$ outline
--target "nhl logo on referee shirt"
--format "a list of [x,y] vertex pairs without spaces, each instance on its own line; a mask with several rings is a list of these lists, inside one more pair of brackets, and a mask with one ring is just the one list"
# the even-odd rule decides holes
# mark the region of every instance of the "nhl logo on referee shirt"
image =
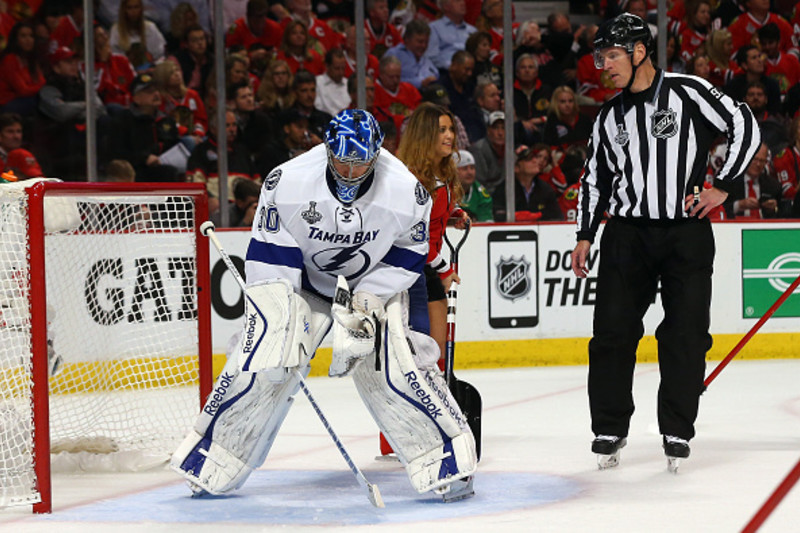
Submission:
[[322,219],[322,215],[316,210],[316,206],[317,202],[310,200],[308,209],[301,212],[301,216],[309,225],[317,223]]
[[497,270],[496,287],[499,293],[505,298],[513,301],[526,295],[530,292],[532,285],[529,271],[530,264],[523,255],[517,260],[513,256],[506,260],[501,257],[500,261],[496,265]]
[[678,131],[678,127],[676,118],[676,114],[671,108],[666,110],[660,110],[653,113],[650,118],[651,120],[651,132],[654,137],[666,139],[675,135]]

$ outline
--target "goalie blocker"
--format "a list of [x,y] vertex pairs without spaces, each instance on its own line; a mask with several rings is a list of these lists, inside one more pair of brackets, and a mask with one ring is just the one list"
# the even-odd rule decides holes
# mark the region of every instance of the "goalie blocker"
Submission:
[[[408,330],[407,295],[402,293],[390,299],[385,310],[371,310],[370,316],[377,321],[361,329],[354,325],[363,322],[364,310],[353,310],[351,305],[334,304],[334,343],[331,375],[352,375],[358,391],[367,408],[396,451],[415,490],[422,493],[432,490],[445,494],[454,481],[472,476],[477,466],[474,438],[436,363],[440,354],[433,338]],[[261,342],[251,341],[251,351],[246,354],[243,349],[247,341],[247,325],[236,357],[231,357],[223,370],[192,431],[172,456],[171,467],[187,479],[195,493],[224,494],[242,486],[251,472],[263,463],[299,388],[299,381],[290,369],[297,368],[304,377],[308,374],[310,360],[331,325],[331,310],[324,301],[306,292],[291,298],[276,297],[273,291],[253,291],[247,288],[249,311],[266,318]],[[243,372],[240,359],[245,357],[252,361],[270,361],[258,371]],[[267,348],[274,350],[279,346],[287,350],[279,355],[252,352]],[[305,303],[309,312],[307,325],[301,325]],[[267,310],[281,300],[287,308],[279,310]],[[305,331],[288,339],[287,331]],[[294,324],[281,320],[286,316],[293,316]],[[355,336],[358,349],[346,339]],[[281,327],[270,327],[273,317]],[[274,363],[281,360],[280,373]]]

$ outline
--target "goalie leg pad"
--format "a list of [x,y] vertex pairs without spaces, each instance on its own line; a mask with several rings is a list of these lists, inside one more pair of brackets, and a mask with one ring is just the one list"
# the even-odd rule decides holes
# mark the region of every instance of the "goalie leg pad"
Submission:
[[[193,429],[172,456],[171,467],[193,485],[213,494],[223,494],[242,486],[251,472],[263,463],[299,389],[299,382],[294,372],[285,374],[283,382],[274,382],[272,372],[242,372],[235,354],[227,362]],[[331,324],[327,302],[309,293],[303,293],[304,299],[311,310],[311,352],[300,361],[300,372],[305,378],[310,370],[309,363],[315,349],[321,343]]]
[[[421,338],[411,335],[404,320],[405,300],[399,295],[392,298],[387,305],[387,317],[383,325],[383,340],[377,365],[369,358],[357,365],[353,373],[353,378],[361,398],[405,467],[412,486],[420,493],[446,486],[475,472],[477,465],[475,442],[466,420],[449,390],[443,377],[434,362],[439,357],[434,343],[418,342]],[[420,350],[435,350],[435,355],[416,353]]]
[[280,381],[284,369],[299,367],[303,358],[309,358],[314,351],[311,312],[309,305],[302,296],[294,292],[292,285],[287,280],[273,280],[251,285],[245,289],[245,324],[241,343],[237,356],[241,369],[246,372],[256,372],[262,370],[280,370],[271,374]]
[[[171,457],[171,467],[192,484],[200,487],[209,493],[219,495],[239,488],[254,469],[258,468],[264,461],[299,389],[299,383],[295,373],[289,374],[283,383],[274,383],[266,372],[252,373],[239,371],[237,359],[232,358],[226,364],[193,429]],[[306,361],[300,371],[305,377],[310,369]]]

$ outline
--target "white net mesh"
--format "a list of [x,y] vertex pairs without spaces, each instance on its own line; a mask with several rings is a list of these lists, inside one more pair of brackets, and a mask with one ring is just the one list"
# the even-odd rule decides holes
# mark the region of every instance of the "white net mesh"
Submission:
[[[198,335],[196,286],[195,207],[193,197],[104,195],[57,196],[45,198],[45,247],[51,448],[53,453],[103,455],[101,469],[110,469],[108,455],[124,457],[123,471],[165,462],[191,426],[199,406],[198,383]],[[0,184],[0,312],[0,506],[36,501],[35,480],[32,475],[32,418],[31,337],[29,268],[36,268],[36,257],[29,263],[26,249],[27,211],[25,192]],[[141,454],[144,459],[131,459],[131,453]],[[87,468],[86,460],[80,460],[78,468]]]

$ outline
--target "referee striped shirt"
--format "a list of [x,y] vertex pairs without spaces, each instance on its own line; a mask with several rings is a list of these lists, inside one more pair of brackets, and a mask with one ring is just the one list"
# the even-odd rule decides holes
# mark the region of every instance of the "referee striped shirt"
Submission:
[[593,240],[605,211],[613,217],[656,220],[675,220],[688,217],[683,208],[683,199],[693,192],[695,185],[702,189],[706,172],[708,154],[713,141],[723,134],[727,137],[727,155],[725,163],[715,180],[714,186],[727,191],[733,179],[743,174],[760,145],[760,131],[752,113],[746,105],[735,101],[701,78],[664,72],[657,68],[653,83],[647,90],[637,93],[623,91],[602,106],[594,124],[590,145],[590,156],[586,163],[582,180],[577,220],[578,226],[578,240]]

